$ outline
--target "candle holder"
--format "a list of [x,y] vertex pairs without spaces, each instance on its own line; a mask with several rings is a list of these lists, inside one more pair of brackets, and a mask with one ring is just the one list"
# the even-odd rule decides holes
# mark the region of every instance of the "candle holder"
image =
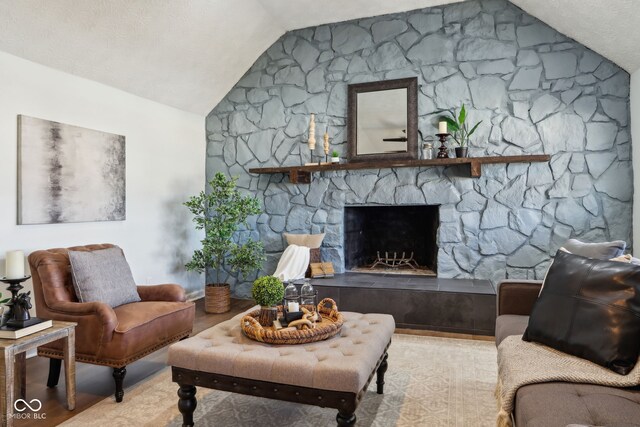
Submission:
[[441,145],[438,149],[439,151],[436,158],[443,159],[449,158],[448,153],[448,149],[445,144],[447,140],[447,137],[451,134],[447,133],[439,133],[435,135],[440,139]]
[[316,128],[315,119],[315,114],[312,113],[310,116],[309,131],[308,140],[308,144],[310,151],[310,160],[312,164],[313,162],[313,155],[315,148],[316,143],[315,132],[315,126]]
[[328,131],[326,128],[324,135],[323,134],[324,143],[323,150],[324,148],[325,158],[325,162],[329,163],[329,152],[330,148]]
[[297,288],[292,280],[286,288],[283,300],[283,316],[286,324],[294,320],[301,319],[303,314],[300,310],[300,296],[298,292]]
[[313,287],[313,286],[308,278],[304,278],[304,283],[301,288],[300,294],[301,296],[301,306],[305,307],[309,311],[315,312],[317,304],[317,291]]
[[12,296],[10,301],[6,304],[9,308],[9,310],[6,317],[9,319],[8,323],[15,323],[15,321],[20,321],[26,319],[15,319],[15,312],[14,307],[17,300],[19,291],[23,289],[23,286],[20,284],[31,278],[31,276],[24,276],[26,277],[11,279],[4,277],[0,279],[0,283],[1,282],[9,285],[6,290],[10,291]]

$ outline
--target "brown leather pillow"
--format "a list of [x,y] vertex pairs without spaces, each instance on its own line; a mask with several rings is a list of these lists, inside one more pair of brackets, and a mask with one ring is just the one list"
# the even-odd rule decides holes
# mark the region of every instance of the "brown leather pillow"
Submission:
[[628,374],[637,363],[640,352],[640,267],[632,264],[610,261],[592,259],[558,251],[545,279],[545,285],[533,308],[523,340],[537,342],[569,354],[589,360],[622,375]]

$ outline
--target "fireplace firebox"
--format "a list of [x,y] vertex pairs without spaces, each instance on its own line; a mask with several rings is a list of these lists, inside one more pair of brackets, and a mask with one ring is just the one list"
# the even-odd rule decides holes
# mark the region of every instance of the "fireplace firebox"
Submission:
[[402,206],[345,206],[344,239],[346,271],[374,273],[391,273],[425,275],[435,276],[437,272],[437,232],[439,224],[439,205],[406,205]]

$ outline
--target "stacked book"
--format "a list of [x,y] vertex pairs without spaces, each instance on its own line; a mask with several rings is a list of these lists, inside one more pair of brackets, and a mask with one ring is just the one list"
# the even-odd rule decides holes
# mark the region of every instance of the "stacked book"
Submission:
[[49,328],[53,326],[51,320],[46,320],[34,317],[24,322],[23,326],[17,326],[5,325],[0,328],[0,339],[18,339]]

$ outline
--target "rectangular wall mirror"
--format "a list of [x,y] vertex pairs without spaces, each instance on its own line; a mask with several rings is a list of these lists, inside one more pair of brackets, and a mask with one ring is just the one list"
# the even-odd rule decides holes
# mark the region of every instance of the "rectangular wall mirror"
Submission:
[[407,78],[401,79],[348,85],[348,142],[349,160],[355,162],[389,160],[418,159],[417,134],[417,78]]

